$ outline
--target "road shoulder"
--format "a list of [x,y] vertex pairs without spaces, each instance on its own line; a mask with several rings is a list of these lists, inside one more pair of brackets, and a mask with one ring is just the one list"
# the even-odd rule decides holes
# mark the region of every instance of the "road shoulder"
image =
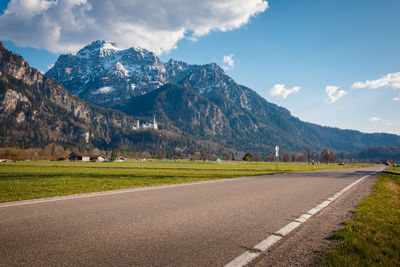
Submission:
[[379,175],[379,173],[370,176],[366,179],[345,193],[320,212],[315,215],[305,223],[300,226],[288,236],[279,242],[249,264],[249,266],[306,266],[313,265],[316,259],[317,253],[322,250],[334,245],[334,242],[329,239],[333,232],[337,231],[341,226],[343,222],[351,216],[351,212],[371,191],[374,183]]

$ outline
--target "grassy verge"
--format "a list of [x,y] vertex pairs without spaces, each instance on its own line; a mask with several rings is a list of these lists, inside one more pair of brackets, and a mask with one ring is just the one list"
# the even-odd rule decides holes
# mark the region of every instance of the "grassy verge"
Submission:
[[[73,194],[157,185],[172,184],[226,178],[284,172],[307,171],[312,170],[311,164],[287,163],[281,163],[277,171],[275,163],[253,163],[231,162],[222,163],[208,162],[197,162],[183,161],[179,162],[167,161],[137,162],[110,163],[74,162],[60,162],[41,161],[33,162],[0,163],[0,202],[5,202]],[[337,168],[342,167],[336,164],[321,164],[317,169]],[[354,165],[348,165],[345,167],[357,167]]]
[[400,173],[400,167],[389,167],[388,170],[389,171],[393,172]]
[[358,208],[353,211],[354,215],[350,220],[346,221],[344,227],[333,235],[333,239],[338,242],[337,246],[325,252],[321,255],[317,265],[324,266],[400,266],[400,175],[388,172],[384,172],[378,179],[373,188],[373,192],[359,204]]

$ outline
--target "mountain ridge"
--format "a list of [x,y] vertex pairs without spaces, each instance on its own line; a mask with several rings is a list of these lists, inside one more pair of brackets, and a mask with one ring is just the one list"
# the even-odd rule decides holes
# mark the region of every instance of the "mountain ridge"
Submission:
[[[289,110],[267,101],[250,88],[237,84],[218,64],[193,65],[172,59],[164,63],[153,53],[144,49],[131,48],[123,50],[116,49],[116,44],[103,41],[96,41],[81,49],[78,54],[90,48],[96,47],[89,62],[99,62],[100,72],[95,68],[87,71],[94,71],[95,75],[89,79],[103,81],[95,86],[89,85],[80,76],[70,75],[65,72],[66,68],[81,69],[83,62],[69,61],[60,56],[53,68],[46,74],[60,82],[73,92],[83,90],[79,95],[89,102],[120,110],[127,114],[143,118],[150,118],[155,115],[164,120],[163,127],[184,132],[200,140],[209,140],[231,148],[243,151],[250,150],[260,152],[271,151],[276,144],[289,151],[302,151],[305,147],[312,146],[316,151],[328,147],[334,150],[354,152],[370,146],[393,145],[400,145],[400,136],[381,133],[367,134],[354,130],[345,130],[304,122],[290,114]],[[140,93],[127,90],[129,83],[139,84],[138,79],[143,82],[143,76],[145,81],[143,87],[135,87]],[[136,76],[129,73],[121,76],[118,70],[140,70],[140,75]],[[96,90],[111,87],[114,91],[102,91],[103,98],[99,99]],[[116,93],[119,97],[113,98]],[[104,66],[109,66],[105,71]]]
[[[41,88],[41,92],[52,102],[62,106],[86,122],[86,126],[101,125],[89,119],[89,114],[75,98],[60,85],[52,80],[52,76],[74,94],[93,104],[120,110],[131,116],[105,110],[101,111],[114,114],[114,118],[128,118],[127,131],[135,118],[148,120],[156,115],[162,130],[171,131],[171,136],[176,135],[191,139],[196,139],[200,142],[210,142],[230,150],[270,153],[276,144],[286,151],[303,151],[305,147],[311,146],[317,151],[327,147],[337,151],[355,152],[371,146],[400,145],[400,136],[386,134],[366,134],[353,130],[344,130],[303,122],[290,114],[288,110],[267,101],[250,88],[238,84],[216,64],[194,65],[172,59],[164,63],[153,53],[144,49],[119,49],[114,42],[97,41],[84,47],[75,55],[61,55],[52,69],[44,76],[28,69],[27,63],[21,59],[20,63],[22,67],[18,70],[12,65],[4,63],[4,52],[2,60],[3,69],[7,69],[30,86]],[[109,137],[105,143],[121,142],[125,137],[127,146],[135,147],[138,138],[131,133],[111,134],[114,138]],[[138,95],[125,86],[141,80],[143,87],[137,89]],[[23,102],[23,95],[13,95],[19,104]],[[133,72],[136,76],[125,75],[124,69]],[[119,127],[124,124],[114,119],[113,123]],[[82,61],[79,65],[74,61],[78,55]],[[92,110],[102,109],[95,106],[90,106]],[[112,133],[108,128],[103,132]],[[97,72],[95,76],[88,75]]]
[[85,149],[99,148],[104,149],[118,149],[141,152],[147,151],[156,152],[161,150],[167,156],[171,157],[175,155],[187,154],[206,149],[214,154],[226,148],[208,142],[198,142],[189,136],[165,130],[134,130],[132,126],[136,124],[138,118],[127,115],[120,111],[101,107],[88,103],[72,94],[59,83],[48,77],[31,67],[22,57],[7,50],[0,41],[0,147],[43,147],[50,144],[78,147]]

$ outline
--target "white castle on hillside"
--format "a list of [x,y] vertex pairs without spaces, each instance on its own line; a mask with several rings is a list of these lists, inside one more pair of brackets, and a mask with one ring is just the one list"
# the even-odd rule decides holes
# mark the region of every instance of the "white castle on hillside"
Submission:
[[155,117],[153,117],[153,121],[151,124],[151,122],[140,124],[140,122],[138,119],[136,125],[133,125],[132,128],[133,130],[146,129],[153,129],[158,130],[158,125],[156,121]]

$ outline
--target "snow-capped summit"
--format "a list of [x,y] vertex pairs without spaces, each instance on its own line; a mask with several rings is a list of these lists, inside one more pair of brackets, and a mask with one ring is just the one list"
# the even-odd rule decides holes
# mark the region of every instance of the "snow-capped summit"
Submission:
[[115,42],[102,40],[96,40],[98,41],[94,41],[90,44],[81,49],[78,53],[84,51],[88,51],[92,50],[95,51],[101,49],[120,50]]
[[117,51],[121,50],[117,45],[115,42],[101,40],[97,40],[86,46],[79,51],[76,55],[77,57],[84,58],[88,58],[94,54],[95,53],[99,53],[99,55],[103,57],[111,54]]
[[224,71],[220,66],[214,63],[203,65],[193,65],[172,59],[165,63],[160,60],[154,52],[141,48],[120,49],[115,42],[97,40],[86,46],[74,54],[60,55],[55,65],[45,74],[61,83],[75,95],[95,104],[105,104],[120,100],[125,100],[137,96],[146,94],[158,88],[167,83],[174,83],[192,87],[202,94],[208,94],[216,90],[233,97],[235,101],[243,102],[242,90]]
[[163,85],[166,81],[166,77],[164,64],[153,52],[140,48],[120,49],[115,42],[99,40],[91,43],[83,48],[75,54],[61,55],[55,64],[46,74],[65,85],[73,94],[95,103],[107,102],[118,99],[124,99],[139,95],[145,94]]

